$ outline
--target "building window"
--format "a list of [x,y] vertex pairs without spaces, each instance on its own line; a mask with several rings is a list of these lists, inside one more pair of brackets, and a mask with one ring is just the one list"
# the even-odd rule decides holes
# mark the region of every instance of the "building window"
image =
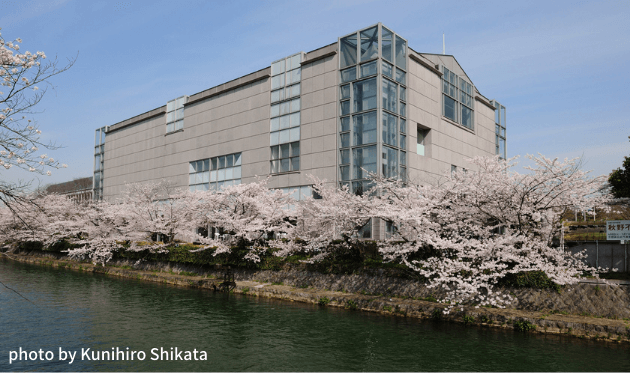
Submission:
[[296,142],[287,143],[271,147],[271,173],[279,173],[293,171],[298,171],[300,168],[300,141],[294,141]]
[[397,230],[396,225],[391,221],[385,221],[385,238],[388,239],[392,238],[396,232]]
[[297,186],[293,187],[277,188],[285,193],[290,193],[290,196],[296,201],[301,201],[306,199],[309,197],[313,196],[312,186],[308,185],[303,186]]
[[506,107],[493,100],[492,102],[495,107],[495,142],[496,154],[502,159],[507,159],[506,142]]
[[172,100],[167,103],[166,124],[166,132],[169,133],[183,129],[184,119],[184,104],[188,101],[188,96],[183,96],[176,99]]
[[103,190],[104,158],[104,150],[106,134],[107,127],[96,129],[95,136],[94,168],[93,185],[93,200],[103,200]]
[[443,108],[442,112],[443,116],[470,129],[474,129],[474,119],[473,115],[474,111],[473,100],[473,86],[465,80],[452,72],[443,66],[442,88],[443,96]]
[[200,190],[220,190],[223,186],[237,185],[241,183],[241,164],[242,166],[241,152],[231,154],[195,161],[189,163],[189,187],[191,191]]
[[300,98],[301,90],[300,86],[302,53],[300,53],[272,63],[271,68],[272,72],[271,87],[270,130],[270,138],[271,160],[270,165],[271,173],[277,173],[299,170],[300,129],[301,119],[300,115],[301,103]]
[[357,234],[358,238],[363,238],[367,239],[371,238],[372,226],[372,220],[371,218],[358,230]]
[[373,78],[353,83],[353,92],[354,98],[353,103],[353,112],[360,112],[369,110],[376,109],[377,105],[377,87],[376,80],[377,79]]
[[191,191],[199,190],[204,191],[209,189],[209,174],[210,176],[209,167],[209,158],[204,160],[195,161],[189,163],[189,187]]
[[383,177],[388,178],[398,178],[398,152],[397,150],[387,146],[382,146],[382,173]]

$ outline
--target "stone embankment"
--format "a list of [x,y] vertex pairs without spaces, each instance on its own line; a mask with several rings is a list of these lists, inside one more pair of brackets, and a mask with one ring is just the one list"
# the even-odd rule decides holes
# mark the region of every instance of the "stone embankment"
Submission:
[[[434,301],[435,293],[418,282],[409,279],[387,277],[381,269],[367,274],[343,275],[324,274],[306,271],[298,266],[280,271],[233,270],[236,287],[233,292],[257,296],[317,304],[405,317],[433,319],[540,333],[573,335],[577,337],[630,343],[630,286],[600,283],[583,283],[564,287],[561,291],[529,289],[505,289],[518,299],[508,309],[457,307],[446,316],[441,312],[445,305]],[[84,262],[72,261],[61,255],[36,251],[25,253],[1,253],[3,257],[22,262],[137,279],[181,286],[215,289],[221,282],[225,271],[221,268],[203,269],[193,266],[165,263],[136,263],[124,261],[116,261],[104,267]]]

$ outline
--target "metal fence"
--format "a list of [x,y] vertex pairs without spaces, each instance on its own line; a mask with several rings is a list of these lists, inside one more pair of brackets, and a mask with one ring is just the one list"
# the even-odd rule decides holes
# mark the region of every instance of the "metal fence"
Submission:
[[616,268],[618,272],[629,272],[628,248],[628,244],[622,244],[617,241],[590,241],[588,242],[579,242],[577,246],[565,246],[565,250],[574,253],[580,252],[586,250],[587,257],[583,260],[589,265],[595,267],[609,268],[610,269]]

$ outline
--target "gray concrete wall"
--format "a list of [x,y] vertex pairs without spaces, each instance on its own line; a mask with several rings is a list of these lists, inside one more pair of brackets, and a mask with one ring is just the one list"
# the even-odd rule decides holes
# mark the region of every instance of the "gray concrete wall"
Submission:
[[145,120],[108,132],[105,146],[104,175],[104,196],[111,199],[119,195],[127,183],[158,181],[165,178],[171,180],[181,187],[188,187],[188,162],[238,152],[243,152],[242,180],[246,183],[255,180],[255,175],[267,175],[269,171],[269,129],[270,85],[268,77],[202,99],[185,106],[184,130],[166,134],[166,114],[157,115]]
[[[441,75],[434,68],[430,68],[431,64],[444,64],[455,73],[469,81],[462,69],[452,56],[438,56],[436,61],[429,60],[423,55],[410,51],[415,57],[409,59],[408,84],[408,128],[409,132],[407,148],[409,156],[409,179],[414,182],[426,182],[433,183],[450,172],[452,164],[459,168],[474,169],[465,159],[477,156],[491,156],[495,155],[494,120],[494,110],[476,99],[474,103],[474,130],[470,130],[442,116],[442,100]],[[428,137],[425,142],[425,156],[416,154],[417,132],[417,127],[429,129]]]
[[[249,81],[241,78],[191,96],[185,108],[184,130],[166,134],[166,115],[163,107],[113,125],[107,135],[104,166],[104,194],[109,200],[118,197],[128,183],[159,181],[164,178],[174,181],[179,187],[188,187],[188,162],[238,152],[242,152],[242,183],[254,182],[257,176],[267,176],[270,172],[270,145],[269,141],[270,93],[269,68],[249,75]],[[270,181],[270,187],[286,187],[313,184],[307,174],[336,183],[337,79],[338,75],[336,49],[336,44],[314,51],[312,58],[306,60],[302,67],[301,94],[301,142],[300,171],[273,176]]]

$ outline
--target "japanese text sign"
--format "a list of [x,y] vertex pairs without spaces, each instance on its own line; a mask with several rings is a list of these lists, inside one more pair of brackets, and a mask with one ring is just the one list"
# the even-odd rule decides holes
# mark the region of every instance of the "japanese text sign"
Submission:
[[630,240],[630,220],[619,220],[615,221],[606,221],[606,228],[607,240]]

